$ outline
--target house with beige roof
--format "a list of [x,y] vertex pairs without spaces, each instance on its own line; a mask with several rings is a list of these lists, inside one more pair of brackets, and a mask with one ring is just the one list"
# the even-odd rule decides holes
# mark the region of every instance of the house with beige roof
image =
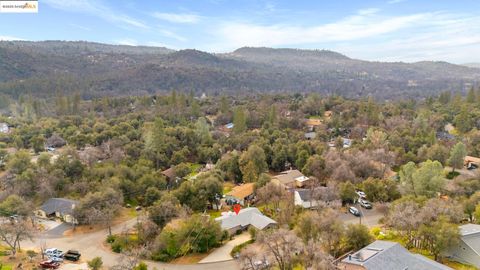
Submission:
[[286,188],[301,188],[307,186],[311,183],[311,179],[302,174],[299,170],[289,170],[280,173],[272,178],[272,182],[276,183],[285,187]]
[[244,206],[250,203],[254,200],[254,192],[255,184],[253,183],[248,183],[237,186],[235,186],[231,191],[227,193],[225,197],[228,202],[229,199],[233,199],[235,200],[240,204]]

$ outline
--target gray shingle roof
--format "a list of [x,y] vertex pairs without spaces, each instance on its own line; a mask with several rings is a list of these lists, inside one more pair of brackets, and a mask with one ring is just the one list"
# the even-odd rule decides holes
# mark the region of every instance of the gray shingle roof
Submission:
[[375,242],[349,256],[342,260],[342,263],[358,265],[362,266],[368,270],[383,270],[387,269],[392,270],[451,270],[451,268],[436,262],[418,254],[413,254],[398,243],[387,241],[375,241]]
[[52,198],[48,200],[39,208],[42,210],[48,215],[50,215],[57,212],[61,213],[63,215],[68,214],[72,214],[74,207],[80,202],[73,200],[61,198]]
[[248,207],[250,208],[241,209],[237,216],[235,213],[229,213],[226,215],[216,218],[215,220],[221,223],[222,229],[228,230],[239,226],[243,227],[251,225],[258,229],[263,229],[272,224],[276,224],[276,221],[262,214],[258,209],[253,207]]

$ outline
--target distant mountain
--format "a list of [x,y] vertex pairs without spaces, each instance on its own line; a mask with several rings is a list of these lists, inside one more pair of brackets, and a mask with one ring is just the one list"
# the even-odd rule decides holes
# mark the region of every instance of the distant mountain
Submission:
[[269,48],[241,48],[230,53],[220,54],[212,54],[196,50],[184,50],[176,51],[165,48],[112,45],[86,42],[47,41],[43,42],[11,41],[0,41],[0,92],[16,97],[26,94],[42,97],[50,97],[58,93],[81,92],[85,98],[89,98],[107,95],[131,95],[148,94],[173,90],[216,93],[224,92],[235,93],[280,92],[318,92],[324,94],[336,94],[353,98],[373,96],[379,99],[417,98],[439,93],[446,90],[463,91],[480,80],[480,69],[440,62],[396,63],[372,62],[353,59],[339,53],[325,50],[275,49]]
[[466,63],[462,65],[465,66],[473,68],[480,68],[480,63]]

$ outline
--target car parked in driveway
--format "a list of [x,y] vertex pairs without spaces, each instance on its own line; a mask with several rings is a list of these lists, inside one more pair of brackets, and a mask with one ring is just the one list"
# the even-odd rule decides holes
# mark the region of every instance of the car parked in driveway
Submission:
[[57,262],[55,262],[51,260],[46,260],[48,261],[43,261],[39,264],[42,269],[56,269],[61,265]]
[[63,255],[64,259],[72,261],[77,261],[79,260],[81,255],[80,252],[79,252],[75,250],[69,250]]
[[48,255],[48,259],[54,262],[58,262],[59,263],[63,262],[63,259],[61,257],[49,256]]
[[368,200],[364,199],[360,199],[359,202],[360,206],[365,208],[368,209],[372,209],[372,205]]
[[61,258],[63,255],[63,251],[60,250],[56,248],[49,248],[44,251],[44,254],[49,257],[54,257]]
[[366,198],[366,195],[363,191],[357,190],[356,193],[360,198]]
[[349,212],[355,216],[360,216],[361,214],[359,210],[355,207],[351,206],[350,208],[349,206]]

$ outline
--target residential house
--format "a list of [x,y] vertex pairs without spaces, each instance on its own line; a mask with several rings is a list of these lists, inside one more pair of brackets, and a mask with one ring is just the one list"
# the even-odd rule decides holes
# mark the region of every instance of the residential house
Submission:
[[176,178],[176,175],[174,167],[170,167],[170,168],[165,170],[160,173],[165,176],[169,182],[173,182]]
[[399,243],[387,241],[376,241],[352,254],[347,256],[339,262],[338,269],[345,270],[425,270],[451,270],[453,269],[432,260],[419,254],[415,254],[411,253],[401,245]]
[[237,186],[235,186],[231,191],[227,193],[225,197],[227,201],[232,199],[236,201],[243,206],[248,204],[253,201],[254,197],[254,190],[255,184],[253,183],[247,183]]
[[9,127],[7,123],[2,122],[1,124],[0,122],[0,133],[8,133],[9,131]]
[[451,248],[444,254],[451,259],[459,262],[469,264],[474,266],[480,268],[480,225],[474,224],[466,224],[459,227],[460,231],[461,239],[458,245]]
[[322,125],[322,121],[321,119],[313,118],[309,118],[311,119],[306,119],[306,120],[305,124],[310,132],[314,131],[316,128]]
[[287,171],[281,172],[280,174],[273,177],[272,180],[273,182],[281,185],[285,187],[286,188],[301,188],[306,186],[310,184],[311,180],[310,178],[303,175],[300,171],[296,170],[289,170]]
[[465,156],[464,161],[464,165],[468,167],[468,166],[472,164],[478,167],[480,167],[480,158],[471,156]]
[[316,132],[311,131],[313,132],[308,132],[304,134],[305,139],[310,140],[312,140],[316,138]]
[[294,192],[294,205],[299,206],[303,208],[308,209],[320,207],[335,206],[341,205],[341,201],[335,195],[334,190],[330,187],[318,187],[314,189],[296,189]]
[[62,198],[51,198],[45,202],[40,208],[35,211],[35,216],[42,218],[50,218],[54,217],[59,218],[68,223],[78,223],[73,216],[74,207],[80,203],[78,201]]
[[270,218],[264,215],[256,208],[252,207],[241,209],[238,214],[231,212],[226,212],[221,214],[223,215],[215,219],[218,223],[219,221],[223,230],[227,230],[230,234],[234,234],[238,231],[242,231],[246,230],[251,226],[252,226],[259,230],[263,230],[268,228],[277,227],[277,222]]
[[352,140],[347,138],[342,138],[343,144],[343,148],[347,148],[351,147],[352,143]]

